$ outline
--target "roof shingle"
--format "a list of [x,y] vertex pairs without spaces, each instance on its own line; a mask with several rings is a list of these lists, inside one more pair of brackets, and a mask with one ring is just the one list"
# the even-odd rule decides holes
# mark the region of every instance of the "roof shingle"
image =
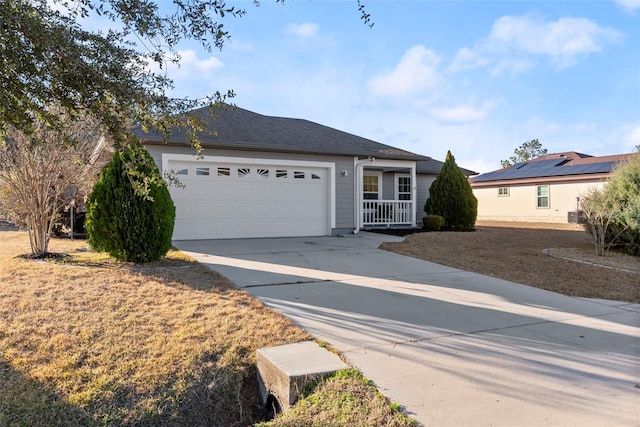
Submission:
[[[368,157],[405,160],[428,160],[429,157],[413,153],[325,126],[306,120],[300,119],[266,116],[240,108],[226,108],[215,111],[215,119],[211,120],[209,107],[204,107],[188,113],[195,115],[210,123],[209,131],[197,133],[203,147],[208,148],[249,150],[254,151],[272,151]],[[161,134],[153,131],[144,132],[139,125],[131,129],[144,144],[161,144],[165,142]],[[188,144],[186,132],[182,129],[172,129],[168,142],[169,144],[184,145]]]

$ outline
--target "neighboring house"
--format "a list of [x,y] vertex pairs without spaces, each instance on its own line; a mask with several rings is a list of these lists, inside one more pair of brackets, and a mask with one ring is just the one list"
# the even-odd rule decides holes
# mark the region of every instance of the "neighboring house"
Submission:
[[[265,116],[239,108],[217,111],[211,126],[215,133],[205,132],[198,135],[204,149],[200,159],[188,144],[184,131],[174,130],[165,145],[161,136],[151,132],[145,133],[138,127],[134,131],[163,171],[175,171],[185,188],[172,187],[170,191],[176,207],[174,239],[315,236],[349,234],[371,227],[415,227],[421,216],[429,186],[443,165],[429,158],[340,131],[305,120]],[[208,115],[208,108],[202,108],[190,114]]]
[[478,200],[478,220],[490,220],[524,222],[541,222],[558,223],[577,222],[577,214],[580,198],[593,188],[602,186],[617,163],[628,158],[633,154],[627,154],[597,157],[575,152],[567,152],[546,155],[527,162],[518,163],[509,167],[480,175],[469,180],[474,194]]

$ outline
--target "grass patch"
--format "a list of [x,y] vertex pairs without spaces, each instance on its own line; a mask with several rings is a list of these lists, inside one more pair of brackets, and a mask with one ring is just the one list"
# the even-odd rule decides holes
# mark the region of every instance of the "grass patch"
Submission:
[[0,237],[0,387],[0,425],[58,426],[123,425],[225,425],[246,425],[260,420],[261,412],[255,377],[255,349],[295,342],[310,338],[304,331],[248,294],[236,288],[221,276],[175,252],[156,264],[138,266],[115,262],[98,254],[86,252],[82,241],[54,240],[51,247],[66,256],[37,261],[16,257],[29,248],[25,233],[1,232]]
[[[49,248],[57,254],[42,260],[19,256],[30,251],[27,233],[17,231],[1,231],[0,239],[0,426],[247,426],[262,420],[263,411],[259,397],[255,367],[255,351],[259,348],[292,343],[312,338],[291,322],[221,276],[178,251],[172,251],[162,260],[142,265],[114,261],[106,255],[90,251],[82,240],[53,239]],[[405,419],[371,386],[360,392],[353,383],[366,382],[348,375],[335,377],[318,386],[317,390],[334,387],[323,399],[303,401],[301,411],[287,416],[288,425],[311,425],[308,412],[325,413],[319,420],[332,419],[331,425],[408,425],[404,424],[350,423],[370,411],[372,395],[391,419]],[[367,398],[361,400],[358,393],[366,393]]]
[[310,383],[305,387],[298,403],[289,411],[277,417],[273,421],[260,423],[259,427],[330,426],[415,426],[416,422],[402,413],[400,406],[391,402],[378,392],[374,384],[363,376],[355,369],[350,369],[337,372]]

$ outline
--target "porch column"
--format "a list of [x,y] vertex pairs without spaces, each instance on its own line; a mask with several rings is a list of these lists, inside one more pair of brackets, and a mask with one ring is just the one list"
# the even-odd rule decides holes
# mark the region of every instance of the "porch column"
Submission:
[[416,164],[414,161],[410,169],[410,181],[412,186],[411,193],[411,199],[414,205],[411,214],[411,220],[414,226],[418,225],[416,222],[418,205],[417,194],[417,181]]
[[359,159],[354,156],[354,186],[355,190],[354,195],[354,200],[355,204],[354,209],[354,227],[353,234],[357,234],[362,227],[363,215],[362,204],[363,206],[363,171],[365,164],[370,164],[375,162],[375,157],[370,157],[366,159]]

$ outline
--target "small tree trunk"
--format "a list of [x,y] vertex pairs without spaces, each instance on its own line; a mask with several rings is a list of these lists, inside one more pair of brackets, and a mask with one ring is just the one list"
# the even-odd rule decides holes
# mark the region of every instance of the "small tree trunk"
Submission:
[[29,231],[32,253],[41,256],[45,255],[48,251],[50,221],[47,215],[40,215],[36,214],[29,222]]
[[595,235],[596,245],[596,255],[599,256],[604,256],[605,239],[605,235],[606,231],[602,225],[598,224],[595,228],[596,232]]

